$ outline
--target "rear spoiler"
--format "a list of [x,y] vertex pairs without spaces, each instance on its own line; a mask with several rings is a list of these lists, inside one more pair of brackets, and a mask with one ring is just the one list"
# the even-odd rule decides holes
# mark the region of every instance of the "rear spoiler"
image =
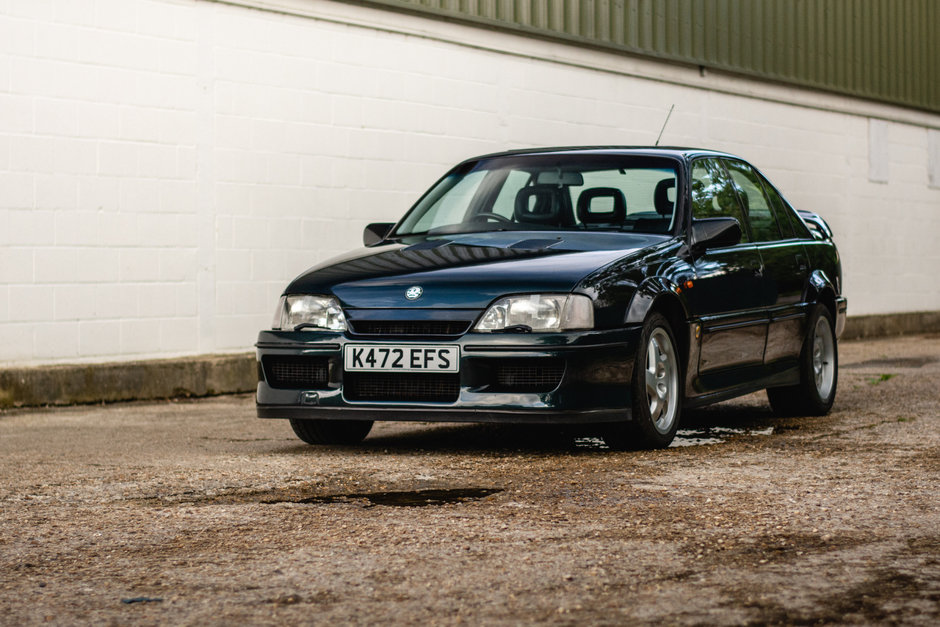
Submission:
[[820,240],[833,240],[833,233],[827,222],[823,218],[817,214],[806,210],[796,210],[800,217],[809,229],[815,239]]

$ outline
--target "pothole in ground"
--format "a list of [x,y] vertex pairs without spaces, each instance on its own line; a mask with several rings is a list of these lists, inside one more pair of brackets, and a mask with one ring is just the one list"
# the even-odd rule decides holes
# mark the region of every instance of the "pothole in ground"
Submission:
[[706,445],[723,443],[733,436],[768,436],[774,434],[774,427],[754,428],[707,427],[692,429],[680,429],[669,447],[676,447]]
[[418,507],[437,506],[479,500],[502,491],[496,488],[462,488],[460,489],[428,489],[409,491],[399,491],[364,493],[353,493],[315,496],[297,499],[275,499],[259,501],[264,504],[294,503],[299,504],[314,504],[362,503],[366,506]]
[[[757,428],[705,427],[692,429],[680,429],[669,448],[721,444],[733,436],[766,436],[773,435],[774,427]],[[607,450],[609,448],[600,437],[584,437],[575,439],[575,448],[582,449]]]
[[927,365],[940,361],[937,357],[928,356],[922,357],[900,358],[886,358],[869,360],[861,362],[840,364],[841,369],[883,368],[921,368]]
[[463,503],[480,500],[503,491],[501,488],[458,488],[424,489],[407,491],[357,492],[334,494],[316,494],[318,488],[312,487],[307,489],[292,487],[253,491],[236,491],[213,494],[201,494],[191,491],[174,495],[138,497],[130,500],[161,506],[170,505],[190,505],[195,506],[261,504],[267,505],[288,503],[310,505],[327,504],[358,504],[367,507],[379,506],[402,507],[424,507]]

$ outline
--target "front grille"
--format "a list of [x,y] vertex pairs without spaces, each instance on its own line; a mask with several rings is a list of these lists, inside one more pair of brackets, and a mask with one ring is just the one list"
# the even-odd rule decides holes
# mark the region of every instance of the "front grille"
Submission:
[[287,356],[265,356],[263,360],[263,369],[269,385],[274,388],[287,389],[322,389],[328,387],[329,375],[329,361],[327,357]]
[[460,386],[459,374],[389,373],[346,373],[344,377],[344,396],[351,401],[390,401],[413,402],[454,402],[458,398]]
[[466,332],[472,321],[462,320],[385,321],[363,320],[351,320],[349,323],[354,334],[367,335],[398,336],[423,336],[460,335]]
[[523,360],[500,360],[493,363],[495,383],[495,387],[500,390],[526,392],[547,392],[553,390],[559,385],[564,374],[565,364],[563,359],[547,358]]

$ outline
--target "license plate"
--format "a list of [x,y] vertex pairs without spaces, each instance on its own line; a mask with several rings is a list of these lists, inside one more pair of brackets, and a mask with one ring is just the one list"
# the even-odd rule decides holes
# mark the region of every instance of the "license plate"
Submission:
[[459,372],[460,346],[372,344],[346,344],[344,354],[344,366],[346,371],[401,372]]

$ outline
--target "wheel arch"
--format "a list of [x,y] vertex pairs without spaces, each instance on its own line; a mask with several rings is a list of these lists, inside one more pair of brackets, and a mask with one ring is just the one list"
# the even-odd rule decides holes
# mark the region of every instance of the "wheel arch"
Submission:
[[644,282],[637,290],[633,297],[627,310],[625,324],[642,324],[650,313],[655,311],[664,316],[670,324],[677,343],[681,359],[681,363],[685,364],[689,355],[688,311],[685,305],[678,294],[678,287],[663,279],[652,279]]
[[821,304],[826,307],[835,326],[837,317],[836,289],[834,285],[827,275],[822,270],[815,270],[808,278],[806,291],[804,302]]

